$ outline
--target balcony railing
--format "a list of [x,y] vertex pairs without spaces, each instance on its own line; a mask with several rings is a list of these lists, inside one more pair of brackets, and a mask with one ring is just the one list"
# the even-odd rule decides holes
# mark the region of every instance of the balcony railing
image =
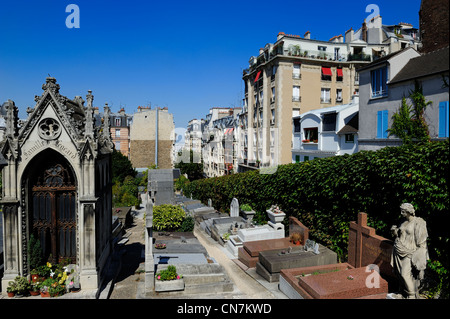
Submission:
[[348,56],[347,60],[350,61],[371,61],[371,55],[365,54],[366,53],[353,54],[349,53]]

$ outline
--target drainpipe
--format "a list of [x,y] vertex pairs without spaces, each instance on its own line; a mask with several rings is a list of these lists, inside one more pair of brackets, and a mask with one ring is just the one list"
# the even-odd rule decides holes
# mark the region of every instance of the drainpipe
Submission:
[[155,129],[155,164],[157,168],[158,166],[158,121],[159,123],[158,119],[159,107],[156,107],[156,111],[155,122],[156,122]]

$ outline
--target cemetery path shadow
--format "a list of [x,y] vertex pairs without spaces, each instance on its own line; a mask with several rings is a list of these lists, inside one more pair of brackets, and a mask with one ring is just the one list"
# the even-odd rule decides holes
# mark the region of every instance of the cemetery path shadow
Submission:
[[145,261],[142,256],[142,252],[145,246],[141,243],[133,242],[135,243],[126,244],[122,249],[121,263],[121,267],[120,271],[117,276],[115,282],[119,282],[129,277],[134,275],[140,264]]

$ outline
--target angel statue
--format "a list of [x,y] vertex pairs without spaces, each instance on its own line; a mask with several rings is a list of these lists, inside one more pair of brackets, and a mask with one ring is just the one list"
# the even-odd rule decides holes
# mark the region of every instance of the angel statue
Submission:
[[395,239],[391,260],[391,264],[400,282],[400,290],[399,294],[390,294],[389,298],[403,298],[414,299],[419,298],[419,289],[421,280],[424,278],[424,271],[426,267],[428,258],[427,240],[428,234],[425,220],[415,216],[415,210],[412,204],[405,203],[400,206],[401,214],[404,219],[398,227],[395,224],[391,229],[392,234]]

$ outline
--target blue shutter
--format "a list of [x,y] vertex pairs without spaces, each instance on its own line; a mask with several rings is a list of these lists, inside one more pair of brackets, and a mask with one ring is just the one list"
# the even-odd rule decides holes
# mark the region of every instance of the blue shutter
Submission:
[[439,130],[438,137],[449,137],[449,101],[439,102]]
[[383,126],[382,125],[382,117],[383,119],[382,111],[378,111],[377,114],[377,138],[382,138],[383,134],[382,133]]
[[383,122],[383,138],[388,138],[388,110],[384,110],[383,112],[382,110]]

